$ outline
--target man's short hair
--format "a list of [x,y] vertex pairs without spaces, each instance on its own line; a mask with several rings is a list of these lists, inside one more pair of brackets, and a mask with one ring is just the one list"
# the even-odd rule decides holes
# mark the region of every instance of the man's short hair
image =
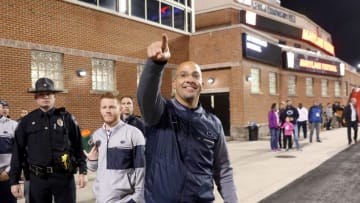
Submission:
[[120,100],[121,101],[123,100],[121,99],[127,98],[132,99],[130,100],[134,101],[134,98],[132,96],[128,95],[125,95],[121,97]]
[[119,103],[120,101],[117,96],[116,96],[111,92],[107,92],[105,93],[100,96],[100,100],[107,98],[108,99],[116,99]]

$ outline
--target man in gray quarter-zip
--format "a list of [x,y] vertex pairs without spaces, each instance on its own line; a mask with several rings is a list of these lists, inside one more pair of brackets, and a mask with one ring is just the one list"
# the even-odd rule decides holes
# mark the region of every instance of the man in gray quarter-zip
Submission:
[[143,203],[144,199],[143,195],[144,191],[144,172],[145,161],[144,148],[145,142],[144,137],[141,131],[135,127],[125,123],[120,118],[120,101],[111,93],[105,93],[100,98],[100,112],[104,122],[103,126],[94,132],[91,139],[94,145],[89,153],[84,152],[88,159],[87,162],[88,170],[97,172],[95,181],[93,187],[93,191],[96,197],[96,203]]

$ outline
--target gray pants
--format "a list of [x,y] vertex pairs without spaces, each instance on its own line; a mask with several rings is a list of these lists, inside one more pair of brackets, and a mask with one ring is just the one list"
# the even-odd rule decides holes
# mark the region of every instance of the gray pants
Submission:
[[316,140],[319,141],[320,141],[320,136],[319,138],[320,130],[320,123],[316,122],[312,122],[310,125],[310,132],[309,141],[312,142],[312,138],[314,129],[316,130]]

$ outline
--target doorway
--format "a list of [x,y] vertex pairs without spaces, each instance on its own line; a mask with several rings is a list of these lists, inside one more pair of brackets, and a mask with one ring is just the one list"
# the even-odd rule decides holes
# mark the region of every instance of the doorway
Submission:
[[200,102],[204,109],[214,114],[219,118],[222,123],[225,135],[226,136],[230,136],[230,112],[229,93],[227,92],[223,93],[211,93],[201,94],[200,97]]

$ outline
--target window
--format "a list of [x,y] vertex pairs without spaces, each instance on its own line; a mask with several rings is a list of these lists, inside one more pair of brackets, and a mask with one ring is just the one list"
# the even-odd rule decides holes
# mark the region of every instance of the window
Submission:
[[119,10],[118,8],[119,13],[124,14],[128,14],[128,0],[119,0]]
[[328,80],[324,79],[322,79],[321,82],[321,95],[324,97],[328,96],[327,92],[328,86]]
[[142,18],[144,19],[145,17],[145,1],[143,0],[135,0],[131,1],[131,10],[132,8],[131,13],[132,15],[137,17]]
[[295,94],[296,96],[296,76],[288,76],[288,95],[294,96]]
[[277,93],[277,77],[276,73],[270,72],[269,75],[269,91],[270,95],[276,95]]
[[91,4],[96,5],[97,5],[97,0],[78,0],[84,2]]
[[349,96],[349,93],[348,82],[345,82],[345,88],[344,86],[345,90],[346,96]]
[[105,8],[116,11],[118,6],[117,5],[117,1],[111,0],[99,0],[99,6]]
[[54,82],[55,89],[62,90],[64,89],[64,78],[63,74],[64,70],[63,65],[63,54],[50,52],[38,51],[33,50],[31,53],[31,72],[32,88],[35,88],[35,84],[36,82],[39,78],[46,77],[53,80]]
[[335,81],[334,84],[334,93],[335,97],[340,97],[341,95],[341,88],[340,81]]
[[259,69],[252,68],[251,71],[251,76],[252,80],[251,81],[251,93],[260,93],[260,73]]
[[149,3],[148,1],[147,12],[147,19],[151,21],[159,23],[159,2],[157,1],[150,1]]
[[167,26],[171,28],[180,30],[188,32],[192,32],[193,28],[194,14],[194,6],[191,5],[191,0],[78,0],[78,1],[87,3],[92,5],[96,7],[109,9],[111,11],[123,14],[130,16],[141,18],[147,21],[150,21]]
[[161,4],[161,24],[166,25],[170,27],[172,27],[172,23],[173,23],[172,19],[173,13],[173,7],[169,5],[162,3]]
[[138,86],[140,79],[142,73],[144,69],[144,64],[141,64],[137,65],[137,86]]
[[97,59],[93,59],[92,62],[92,88],[93,90],[104,91],[113,91],[115,90],[114,71],[114,62],[110,60]]
[[313,96],[313,78],[311,77],[306,77],[305,80],[306,92],[306,96]]
[[174,27],[180,30],[184,30],[185,26],[185,13],[183,9],[178,8],[174,8]]

